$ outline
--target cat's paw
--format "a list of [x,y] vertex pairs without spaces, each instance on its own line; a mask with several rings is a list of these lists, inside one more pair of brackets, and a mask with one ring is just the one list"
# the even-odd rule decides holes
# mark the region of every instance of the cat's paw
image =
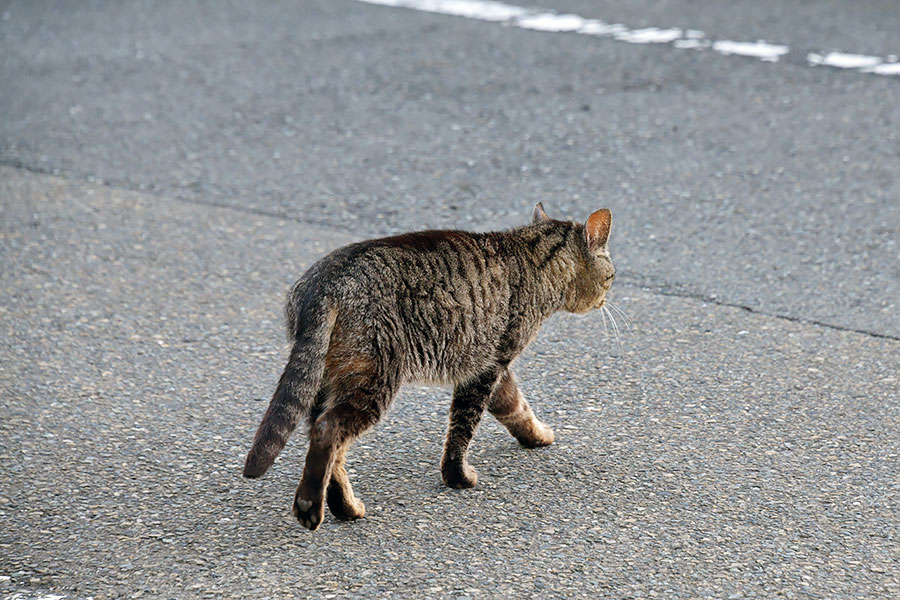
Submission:
[[316,530],[322,522],[324,518],[324,504],[321,499],[313,500],[302,498],[298,495],[294,498],[293,509],[293,513],[297,519],[303,526],[312,531]]
[[476,486],[478,478],[477,473],[473,467],[466,463],[446,463],[442,468],[442,476],[445,483],[448,487],[460,489],[467,488],[472,488]]
[[550,445],[555,441],[555,434],[551,428],[535,420],[526,434],[517,436],[519,443],[526,448],[535,448]]
[[347,521],[359,519],[364,517],[366,512],[364,503],[353,496],[347,497],[342,494],[329,490],[327,498],[329,508],[332,514],[338,519]]

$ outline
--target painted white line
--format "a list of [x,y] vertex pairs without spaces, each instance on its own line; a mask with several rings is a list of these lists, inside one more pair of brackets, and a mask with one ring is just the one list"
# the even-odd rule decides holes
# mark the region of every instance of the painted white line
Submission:
[[540,31],[561,32],[577,32],[585,25],[586,20],[574,14],[558,14],[548,12],[520,17],[515,21],[518,27]]
[[870,68],[861,69],[862,72],[883,75],[889,75],[900,76],[900,63],[883,63]]
[[410,9],[469,18],[486,21],[501,22],[525,16],[533,11],[499,2],[491,1],[465,0],[359,0],[371,4]]
[[771,44],[763,41],[758,41],[754,43],[742,42],[736,42],[725,40],[720,40],[712,43],[713,50],[722,54],[727,55],[733,54],[754,57],[767,62],[775,62],[782,56],[788,53],[790,49],[788,46]]
[[621,41],[638,44],[661,43],[670,43],[683,37],[683,31],[679,28],[662,29],[654,27],[625,31],[618,34],[614,35],[615,39]]
[[[723,55],[736,55],[755,58],[767,62],[776,62],[791,51],[789,45],[773,44],[762,40],[751,42],[711,39],[702,31],[692,29],[649,27],[633,29],[621,24],[608,24],[598,19],[586,18],[573,14],[560,14],[550,10],[525,8],[493,0],[357,0],[369,4],[408,9],[498,23],[523,29],[546,32],[571,33],[601,37],[609,37],[618,41],[636,44],[669,44],[676,49],[701,51],[709,49]],[[833,51],[829,52],[807,52],[806,59],[809,66],[823,66],[854,70],[858,72],[889,76],[900,76],[900,63],[895,55],[881,57]]]
[[883,62],[880,57],[839,52],[830,52],[824,55],[816,53],[808,53],[807,58],[810,64],[831,66],[839,68],[850,69],[874,68]]

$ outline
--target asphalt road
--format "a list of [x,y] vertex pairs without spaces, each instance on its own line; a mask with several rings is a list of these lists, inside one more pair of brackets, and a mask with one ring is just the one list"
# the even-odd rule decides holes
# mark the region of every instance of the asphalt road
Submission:
[[[777,62],[580,35],[531,31],[502,24],[353,2],[0,3],[0,404],[0,593],[9,598],[557,597],[562,598],[893,598],[900,595],[900,318],[900,101],[900,78],[808,65],[807,53],[834,50],[885,57],[899,53],[900,16],[892,2],[641,2],[543,2],[541,7],[630,26],[701,28],[709,38],[789,44],[791,51]],[[438,466],[450,392],[436,388],[406,388],[388,417],[350,453],[351,479],[369,514],[357,524],[327,522],[313,535],[294,522],[289,507],[306,441],[297,435],[265,479],[241,480],[241,462],[284,360],[281,302],[286,287],[317,257],[350,240],[430,226],[488,230],[523,223],[537,200],[553,215],[580,219],[603,205],[614,211],[612,249],[619,271],[613,299],[635,322],[618,347],[597,315],[554,317],[518,364],[522,386],[539,416],[556,429],[556,445],[524,451],[489,418],[472,444],[479,486],[466,492],[442,488]]]

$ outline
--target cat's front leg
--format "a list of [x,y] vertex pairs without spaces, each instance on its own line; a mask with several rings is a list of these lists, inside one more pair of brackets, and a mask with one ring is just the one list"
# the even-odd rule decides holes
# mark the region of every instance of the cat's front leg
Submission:
[[489,399],[502,374],[502,369],[498,367],[482,374],[469,381],[455,387],[451,405],[448,431],[441,466],[442,477],[447,486],[455,488],[471,488],[477,484],[477,473],[467,462],[468,448]]
[[552,444],[555,438],[553,430],[539,421],[519,389],[512,372],[506,369],[488,404],[488,409],[499,422],[518,440],[520,444],[528,448],[534,448]]

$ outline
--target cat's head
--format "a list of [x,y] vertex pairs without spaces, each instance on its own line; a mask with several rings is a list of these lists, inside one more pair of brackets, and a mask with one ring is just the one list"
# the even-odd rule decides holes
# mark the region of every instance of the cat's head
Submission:
[[[615,268],[610,257],[608,242],[611,226],[611,212],[605,208],[593,212],[583,225],[575,223],[573,234],[570,238],[570,254],[572,261],[573,278],[566,291],[564,310],[575,313],[584,313],[603,306],[615,276]],[[544,211],[542,204],[538,203],[534,208],[532,220],[534,224],[549,222],[553,222]]]

